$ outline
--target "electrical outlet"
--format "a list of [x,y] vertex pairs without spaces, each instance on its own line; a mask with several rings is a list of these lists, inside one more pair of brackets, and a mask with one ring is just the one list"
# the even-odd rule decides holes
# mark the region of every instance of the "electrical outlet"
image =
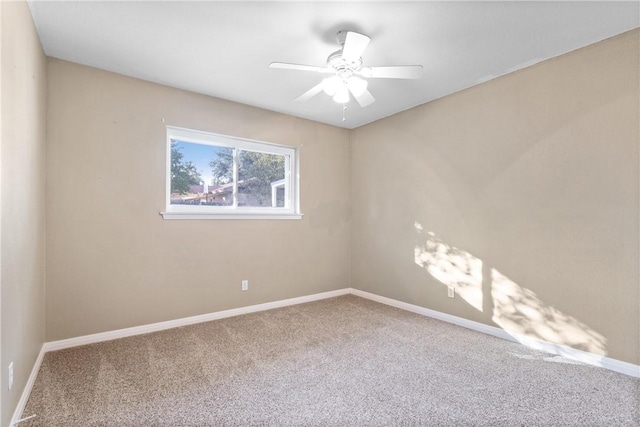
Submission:
[[247,291],[248,289],[248,280],[242,280],[241,285],[241,290],[243,291]]
[[8,390],[11,390],[13,386],[14,374],[13,362],[11,362],[8,367]]
[[448,297],[450,298],[454,298],[455,296],[455,287],[453,286],[448,286]]

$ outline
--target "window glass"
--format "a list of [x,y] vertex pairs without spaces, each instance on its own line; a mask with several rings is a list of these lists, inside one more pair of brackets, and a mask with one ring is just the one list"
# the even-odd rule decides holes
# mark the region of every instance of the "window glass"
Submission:
[[292,215],[299,218],[296,187],[297,183],[295,171],[296,149],[268,143],[179,128],[167,127],[168,158],[167,197],[167,212],[162,212],[165,218],[172,213],[182,213],[181,219],[188,214],[226,215],[249,214],[253,217],[257,215]]
[[[171,139],[171,188],[170,205],[177,205],[229,206],[233,204],[233,148],[192,143]],[[212,166],[214,162],[217,168],[215,176]]]
[[261,207],[285,207],[284,197],[285,181],[285,156],[244,150],[239,150],[238,159],[238,206]]

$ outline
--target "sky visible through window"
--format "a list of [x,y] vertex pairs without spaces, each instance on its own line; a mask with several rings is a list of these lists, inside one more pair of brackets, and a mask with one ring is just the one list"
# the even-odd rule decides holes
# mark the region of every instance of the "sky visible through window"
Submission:
[[222,150],[228,150],[228,147],[218,147],[209,145],[190,143],[175,140],[175,147],[178,148],[183,155],[183,162],[190,162],[195,165],[203,181],[211,186],[213,177],[212,170],[209,164],[211,161],[217,158],[217,153]]

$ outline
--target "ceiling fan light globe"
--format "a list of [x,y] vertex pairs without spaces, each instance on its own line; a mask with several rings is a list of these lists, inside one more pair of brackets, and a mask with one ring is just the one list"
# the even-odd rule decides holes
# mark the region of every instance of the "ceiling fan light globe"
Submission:
[[350,99],[348,86],[344,84],[341,84],[337,89],[335,95],[333,96],[333,100],[337,103],[341,104],[345,104],[349,102]]
[[347,82],[348,90],[356,97],[362,95],[367,89],[368,83],[366,80],[356,77],[351,77]]
[[329,96],[334,96],[340,84],[340,80],[337,76],[333,76],[331,77],[325,78],[322,83],[322,88],[325,93]]

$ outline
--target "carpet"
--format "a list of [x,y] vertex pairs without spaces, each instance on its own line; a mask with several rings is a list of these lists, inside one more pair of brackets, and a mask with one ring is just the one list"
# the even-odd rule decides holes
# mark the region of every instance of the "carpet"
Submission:
[[640,426],[640,380],[607,370],[567,360],[477,332],[349,295],[325,300],[47,353],[44,359],[23,416],[37,414],[37,418],[19,425],[29,426],[411,426]]

